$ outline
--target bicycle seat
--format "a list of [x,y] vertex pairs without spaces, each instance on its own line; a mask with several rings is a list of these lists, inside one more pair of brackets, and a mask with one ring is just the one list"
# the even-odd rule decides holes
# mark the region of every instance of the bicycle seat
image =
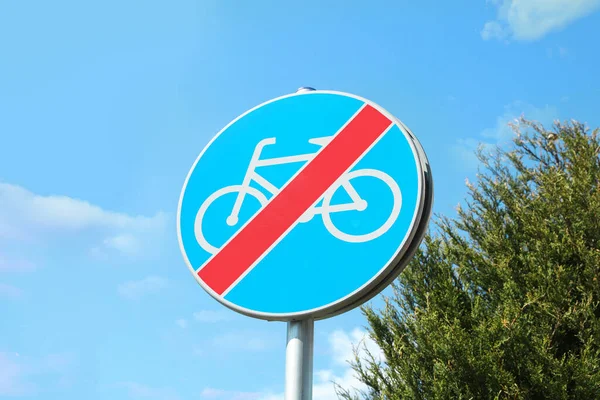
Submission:
[[313,138],[308,140],[309,143],[318,145],[323,146],[324,146],[330,142],[332,140],[333,136],[326,136],[328,137]]

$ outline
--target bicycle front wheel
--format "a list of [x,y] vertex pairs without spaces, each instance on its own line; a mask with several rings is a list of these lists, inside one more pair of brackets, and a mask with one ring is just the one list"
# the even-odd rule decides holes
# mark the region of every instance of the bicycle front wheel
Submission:
[[[389,230],[399,216],[402,204],[402,197],[400,188],[394,179],[387,174],[381,171],[373,169],[359,169],[348,173],[344,181],[339,183],[335,190],[330,190],[323,199],[322,209],[325,211],[322,214],[323,222],[328,231],[335,237],[343,241],[354,243],[366,242],[377,238]],[[336,191],[341,188],[343,183],[359,177],[369,177],[377,179],[385,183],[392,193],[393,199],[393,204],[391,212],[383,224],[373,231],[368,233],[355,235],[346,233],[337,228],[332,221],[330,213],[325,210],[329,210],[331,201]]]

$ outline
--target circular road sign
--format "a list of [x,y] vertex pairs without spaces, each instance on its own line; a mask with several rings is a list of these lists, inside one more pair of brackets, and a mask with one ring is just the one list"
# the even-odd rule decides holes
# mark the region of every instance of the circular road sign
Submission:
[[270,100],[244,113],[221,130],[204,148],[189,171],[181,193],[177,217],[177,227],[181,251],[193,276],[210,295],[226,306],[242,314],[268,320],[322,319],[344,312],[361,304],[383,290],[405,267],[422,239],[431,213],[433,186],[428,162],[421,145],[404,124],[375,103],[348,93],[315,90],[304,91]]

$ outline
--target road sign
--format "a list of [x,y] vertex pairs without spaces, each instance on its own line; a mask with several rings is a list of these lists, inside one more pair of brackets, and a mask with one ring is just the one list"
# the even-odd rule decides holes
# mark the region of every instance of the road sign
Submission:
[[221,303],[243,314],[269,320],[288,320],[304,318],[324,318],[357,305],[374,295],[400,273],[421,239],[431,210],[431,180],[425,156],[417,140],[400,121],[374,103],[354,95],[330,91],[312,91],[284,96],[259,105],[237,118],[216,135],[203,150],[188,174],[181,194],[177,218],[180,247],[190,270],[203,288]]

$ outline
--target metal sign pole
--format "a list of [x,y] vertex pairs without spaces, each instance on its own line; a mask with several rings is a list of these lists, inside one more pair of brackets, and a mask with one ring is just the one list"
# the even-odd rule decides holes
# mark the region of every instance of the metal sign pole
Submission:
[[[424,235],[431,210],[433,190],[430,168],[424,152],[415,136],[394,116],[370,100],[347,93],[303,87],[296,92],[267,101],[239,116],[217,134],[202,151],[189,171],[181,192],[177,214],[177,229],[179,244],[187,266],[198,283],[220,303],[244,315],[265,320],[287,322],[285,400],[312,400],[314,321],[335,316],[358,306],[374,296],[395,279],[409,261]],[[333,221],[330,214],[348,211],[363,211],[368,208],[373,214],[365,213],[363,218],[377,217],[378,223],[370,233],[357,229],[346,230],[356,214],[343,213]],[[299,162],[304,163],[291,178],[287,168],[275,169],[282,172],[272,175],[286,184],[278,187],[256,172],[257,167],[284,165]],[[230,211],[211,205],[223,196],[238,197]],[[277,143],[283,144],[280,151],[287,156],[264,156],[263,147]],[[247,213],[238,221],[244,198],[253,198],[254,214]],[[346,192],[351,202],[332,205],[331,201],[339,191]],[[367,251],[395,255],[364,260],[357,256]],[[328,265],[327,274],[321,273],[323,258],[320,252],[337,261]],[[223,213],[221,218],[204,219],[208,209]],[[383,235],[394,227],[394,233],[375,243],[363,244]],[[382,207],[390,210],[385,222],[376,211]],[[297,292],[308,293],[288,303],[287,295]],[[228,238],[220,247],[206,237]],[[319,214],[323,225],[313,223],[299,227]],[[312,253],[305,249],[317,243],[327,245]],[[355,178],[361,178],[360,194],[353,185]],[[255,267],[261,272],[246,279],[247,273]],[[301,143],[315,145],[310,153],[305,150]],[[387,187],[387,194],[382,197],[380,189]],[[285,290],[272,290],[274,283]],[[349,279],[334,279],[343,273]],[[283,273],[281,264],[290,264]],[[304,279],[297,279],[297,273],[304,274]],[[239,151],[231,151],[232,143]],[[236,168],[222,168],[231,164]]]
[[305,320],[288,322],[287,327],[286,364],[285,387],[285,400],[312,400],[313,357],[314,341],[314,319],[309,319]]

